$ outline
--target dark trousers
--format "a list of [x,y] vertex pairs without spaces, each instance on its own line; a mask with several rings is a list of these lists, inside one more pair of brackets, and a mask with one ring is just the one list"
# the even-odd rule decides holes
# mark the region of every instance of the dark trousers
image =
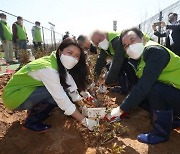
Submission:
[[20,40],[18,41],[19,49],[23,49],[26,50],[27,48],[27,41],[25,40]]
[[173,44],[172,47],[172,51],[179,56],[180,56],[180,45],[178,44],[179,45],[175,44],[177,45]]
[[55,104],[56,106],[56,103],[49,92],[48,91],[45,86],[40,87],[36,88],[36,90],[34,90],[34,91],[20,106],[15,109],[16,111],[27,110],[32,110],[34,107],[43,102],[49,103],[51,104]]
[[169,85],[163,83],[157,82],[152,86],[152,87],[150,92],[147,97],[139,106],[148,111],[151,112],[154,110],[171,110],[172,108],[174,116],[180,116],[180,89],[177,89]]
[[118,84],[120,84],[123,89],[128,90],[129,90],[137,83],[138,79],[132,66],[128,63],[128,59],[126,58],[125,58],[119,73],[118,78]]
[[40,48],[41,50],[42,46],[41,42],[33,42],[34,48],[36,51],[38,47],[39,48]]

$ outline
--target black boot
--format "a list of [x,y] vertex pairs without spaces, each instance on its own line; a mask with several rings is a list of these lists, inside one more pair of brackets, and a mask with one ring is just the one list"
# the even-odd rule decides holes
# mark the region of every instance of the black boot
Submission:
[[148,133],[146,133],[138,135],[137,139],[141,142],[149,144],[155,144],[167,141],[169,138],[170,132],[172,128],[173,115],[173,111],[171,110],[164,111],[160,110],[155,110],[157,111],[153,111],[153,126],[154,130]]
[[25,121],[23,125],[23,127],[31,130],[37,132],[43,132],[52,127],[50,126],[52,125],[44,124],[41,122],[45,120],[45,119],[49,117],[50,112],[53,110],[56,105],[47,103],[41,103],[36,106],[30,111],[28,116]]

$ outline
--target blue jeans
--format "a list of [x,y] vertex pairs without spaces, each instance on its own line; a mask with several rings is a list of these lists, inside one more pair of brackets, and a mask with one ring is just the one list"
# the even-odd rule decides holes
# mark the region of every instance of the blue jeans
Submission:
[[57,104],[56,103],[49,92],[48,91],[45,86],[41,87],[38,87],[20,106],[15,109],[15,111],[26,110],[31,110],[32,108],[40,103],[44,102],[53,104]]
[[20,49],[22,49],[26,50],[27,48],[27,44],[26,40],[19,40],[18,44]]

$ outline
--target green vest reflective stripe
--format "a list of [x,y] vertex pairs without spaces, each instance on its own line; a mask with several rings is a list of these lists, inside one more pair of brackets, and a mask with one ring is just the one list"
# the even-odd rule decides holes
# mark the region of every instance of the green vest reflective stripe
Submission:
[[24,26],[19,26],[21,25],[16,24],[17,30],[17,35],[19,40],[27,40],[26,31]]
[[28,75],[28,73],[34,71],[44,68],[52,68],[56,70],[57,70],[58,66],[57,65],[55,52],[54,52],[49,56],[47,56],[43,57],[31,62],[23,67],[17,72],[13,75],[13,76],[9,81],[4,89],[4,91],[2,95],[2,99],[4,104],[7,108],[11,110],[15,109],[25,101],[37,87],[41,86],[45,86],[44,85],[42,82],[35,79]]
[[12,34],[10,28],[5,22],[1,21],[0,22],[1,26],[2,25],[3,32],[5,39],[5,40],[12,41]]
[[[112,46],[112,43],[111,42],[115,37],[120,36],[121,33],[115,32],[108,32],[108,36],[109,46],[107,51],[106,52],[108,55],[113,56],[114,56],[115,51],[114,50]],[[109,51],[109,52],[108,53],[108,51]]]
[[41,33],[41,29],[36,27],[34,28],[35,36],[35,40],[32,41],[38,42],[42,42]]
[[[170,60],[166,67],[163,70],[160,75],[158,79],[158,81],[165,83],[174,87],[178,89],[180,89],[180,57],[173,53],[172,51],[165,47],[157,43],[152,41],[148,41],[145,46],[145,48],[151,46],[160,46],[167,50],[169,52],[170,56]],[[139,79],[142,76],[144,67],[145,67],[145,63],[143,57],[144,56],[141,56],[141,60],[137,68],[136,73]]]

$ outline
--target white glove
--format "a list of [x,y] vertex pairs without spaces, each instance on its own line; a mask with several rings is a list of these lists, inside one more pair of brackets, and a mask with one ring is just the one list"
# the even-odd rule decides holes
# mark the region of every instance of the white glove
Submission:
[[107,87],[103,85],[100,85],[98,89],[99,93],[104,94],[102,93],[106,93],[107,89]]
[[95,127],[99,125],[99,122],[95,120],[86,118],[84,118],[81,123],[83,124],[81,125],[83,125],[89,129],[91,131],[93,131]]
[[112,109],[110,113],[108,115],[107,113],[107,117],[110,121],[111,120],[114,118],[119,117],[122,113],[120,111],[120,107],[119,106],[117,107]]
[[79,94],[77,90],[76,90],[72,92],[68,92],[68,93],[72,100],[74,102],[82,100],[82,98]]
[[92,82],[90,86],[89,85],[89,89],[93,90],[96,85],[95,82]]
[[86,99],[90,101],[94,100],[93,99],[93,95],[92,97],[91,94],[87,91],[81,91],[80,94]]

